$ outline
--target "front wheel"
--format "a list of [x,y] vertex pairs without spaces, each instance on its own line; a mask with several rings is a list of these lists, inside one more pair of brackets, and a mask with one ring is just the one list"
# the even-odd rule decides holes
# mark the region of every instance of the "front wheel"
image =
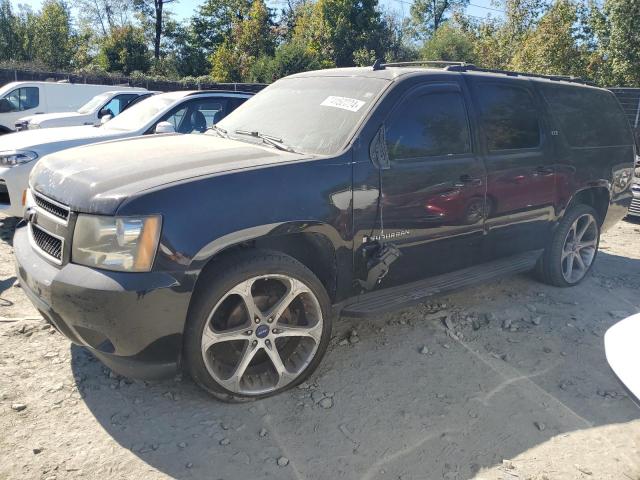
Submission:
[[312,373],[325,353],[330,338],[331,326],[331,312],[330,301],[321,283],[311,271],[293,258],[277,252],[253,252],[242,256],[234,256],[214,267],[217,273],[207,275],[202,281],[207,283],[197,292],[190,314],[185,335],[185,365],[196,383],[219,399],[227,401],[241,401],[271,396],[299,384]]
[[555,286],[566,287],[575,285],[581,282],[590,270],[596,257],[600,236],[600,229],[595,210],[587,205],[580,204],[573,207],[565,213],[553,236],[551,243],[545,251],[538,267],[538,272],[544,282]]

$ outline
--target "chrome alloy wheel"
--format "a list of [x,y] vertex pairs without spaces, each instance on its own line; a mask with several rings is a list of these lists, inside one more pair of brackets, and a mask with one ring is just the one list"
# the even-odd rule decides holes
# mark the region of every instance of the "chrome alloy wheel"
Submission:
[[572,225],[565,239],[561,258],[563,278],[570,284],[576,283],[584,277],[592,264],[596,254],[598,243],[598,226],[595,218],[590,214],[584,214],[577,218]]
[[284,387],[295,380],[313,360],[321,340],[323,329],[323,319],[321,307],[314,293],[303,282],[286,275],[262,275],[245,280],[229,290],[215,306],[207,318],[202,335],[201,349],[205,365],[215,381],[230,392],[246,395],[262,395]]

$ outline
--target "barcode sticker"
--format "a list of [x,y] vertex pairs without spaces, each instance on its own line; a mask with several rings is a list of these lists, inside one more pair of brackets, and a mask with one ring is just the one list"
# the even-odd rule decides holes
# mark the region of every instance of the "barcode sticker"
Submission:
[[360,100],[346,97],[333,96],[329,96],[320,105],[337,108],[354,112],[357,112],[366,103]]

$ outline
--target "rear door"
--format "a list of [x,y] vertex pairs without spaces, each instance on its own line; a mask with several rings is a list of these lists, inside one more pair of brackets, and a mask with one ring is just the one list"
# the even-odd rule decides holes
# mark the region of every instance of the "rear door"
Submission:
[[541,101],[529,80],[519,80],[492,78],[467,77],[471,84],[474,101],[479,115],[480,138],[487,172],[486,221],[485,226],[487,235],[483,257],[488,260],[537,249],[544,248],[549,238],[554,217],[554,203],[556,192],[554,150]]
[[382,201],[381,210],[384,233],[394,236],[389,241],[398,246],[402,254],[382,282],[382,286],[393,286],[469,266],[480,261],[479,251],[482,240],[486,176],[482,160],[476,155],[467,105],[461,86],[455,82],[422,85],[410,90],[396,106],[385,121],[386,139],[390,168],[381,171]]

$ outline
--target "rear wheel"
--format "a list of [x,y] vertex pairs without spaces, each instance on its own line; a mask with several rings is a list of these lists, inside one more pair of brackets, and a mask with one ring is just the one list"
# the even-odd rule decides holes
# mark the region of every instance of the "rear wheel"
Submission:
[[228,401],[242,401],[274,395],[301,382],[310,375],[319,363],[327,348],[331,329],[331,311],[329,299],[322,285],[312,272],[293,258],[276,252],[254,252],[247,255],[228,259],[217,266],[216,271],[225,273],[209,275],[201,280],[207,282],[198,293],[191,311],[185,335],[185,364],[195,381],[217,398]]
[[597,254],[600,236],[600,229],[595,210],[588,205],[576,205],[566,212],[555,233],[549,246],[545,251],[538,267],[538,271],[543,281],[556,286],[564,287],[576,285],[582,281],[591,269]]

